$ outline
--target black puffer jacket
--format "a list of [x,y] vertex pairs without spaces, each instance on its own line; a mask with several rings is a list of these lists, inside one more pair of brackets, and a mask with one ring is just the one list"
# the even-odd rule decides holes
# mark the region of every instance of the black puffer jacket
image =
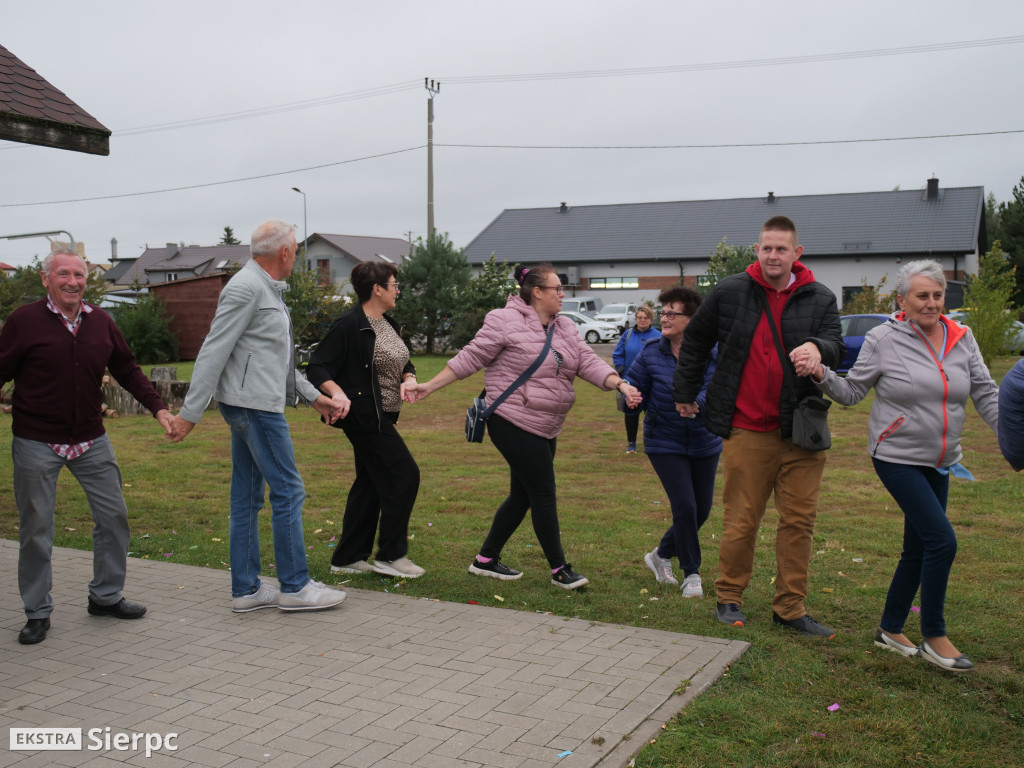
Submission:
[[[733,413],[742,373],[754,335],[765,309],[764,288],[745,272],[722,279],[704,300],[687,326],[674,379],[674,398],[677,403],[694,402],[700,390],[707,361],[715,344],[719,345],[717,368],[707,392],[705,422],[709,431],[726,438],[730,435]],[[808,341],[814,342],[821,352],[823,364],[833,368],[841,361],[845,350],[835,295],[818,281],[795,288],[783,307],[781,334],[786,353]],[[783,387],[780,415],[782,437],[791,437],[794,401],[787,397],[788,387]],[[808,378],[797,378],[794,371],[793,376],[797,383],[797,399],[818,393]]]

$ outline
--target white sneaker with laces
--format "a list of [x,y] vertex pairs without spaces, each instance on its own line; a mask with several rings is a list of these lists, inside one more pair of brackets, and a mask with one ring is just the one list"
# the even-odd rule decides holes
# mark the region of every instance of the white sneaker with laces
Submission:
[[360,560],[346,565],[338,566],[332,564],[330,567],[331,573],[341,573],[350,574],[369,573],[373,572],[372,566],[364,560]]
[[373,571],[380,574],[401,578],[418,578],[426,573],[425,569],[417,565],[405,556],[392,561],[387,561],[375,560],[371,567]]
[[659,557],[656,548],[652,551],[645,554],[644,561],[653,573],[659,583],[676,585],[679,583],[674,576],[672,568],[671,560]]
[[279,592],[278,588],[266,581],[261,581],[260,586],[256,592],[249,595],[232,598],[232,611],[238,613],[247,612],[263,608],[277,607],[279,602]]
[[345,600],[346,596],[345,592],[331,587],[311,579],[298,593],[281,593],[278,602],[278,607],[283,611],[316,610],[328,608],[339,604]]
[[694,597],[703,598],[704,596],[700,574],[690,574],[684,578],[681,588],[681,593],[683,598],[689,598]]

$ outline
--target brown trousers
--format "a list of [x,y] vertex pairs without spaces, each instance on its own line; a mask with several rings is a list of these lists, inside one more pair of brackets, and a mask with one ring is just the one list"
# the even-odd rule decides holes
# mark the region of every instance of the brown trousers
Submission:
[[810,452],[795,446],[790,439],[782,439],[780,429],[764,433],[733,428],[730,438],[725,441],[722,456],[724,471],[723,502],[723,530],[719,558],[720,576],[715,582],[717,602],[743,604],[742,595],[751,578],[758,532],[769,498],[773,493],[779,516],[775,545],[777,569],[773,610],[784,620],[796,619],[807,613],[804,603],[808,590],[808,572],[821,478],[826,458],[825,452]]

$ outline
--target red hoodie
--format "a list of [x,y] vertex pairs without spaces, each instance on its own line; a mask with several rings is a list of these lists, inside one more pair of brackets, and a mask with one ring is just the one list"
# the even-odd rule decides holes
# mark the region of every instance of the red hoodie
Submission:
[[[742,372],[732,419],[732,427],[761,432],[767,432],[780,428],[780,404],[783,387],[783,368],[767,318],[762,314],[751,341],[749,355]],[[786,302],[796,288],[814,282],[813,272],[798,261],[793,264],[791,285],[781,291],[777,291],[764,280],[759,262],[752,263],[746,271],[765,291],[766,298],[781,339],[782,329],[782,313]]]

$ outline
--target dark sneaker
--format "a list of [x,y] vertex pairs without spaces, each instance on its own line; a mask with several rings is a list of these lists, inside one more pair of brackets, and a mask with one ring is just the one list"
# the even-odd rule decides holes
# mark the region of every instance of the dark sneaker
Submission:
[[627,446],[626,454],[637,454],[637,447],[635,442],[629,442]]
[[501,563],[499,558],[494,558],[487,563],[483,563],[475,558],[468,569],[468,572],[475,575],[486,576],[501,580],[515,580],[521,577],[522,573],[511,568]]
[[722,623],[736,627],[744,627],[747,621],[746,617],[741,611],[738,605],[734,603],[729,603],[725,604],[718,604],[716,611],[718,620]]
[[552,575],[551,583],[564,589],[573,590],[587,585],[590,582],[582,575],[573,571],[571,564],[565,564]]
[[831,639],[835,638],[835,632],[831,629],[815,621],[813,618],[806,614],[799,618],[791,620],[785,620],[778,616],[778,614],[773,612],[773,623],[780,625],[808,636],[816,636],[825,637]]

